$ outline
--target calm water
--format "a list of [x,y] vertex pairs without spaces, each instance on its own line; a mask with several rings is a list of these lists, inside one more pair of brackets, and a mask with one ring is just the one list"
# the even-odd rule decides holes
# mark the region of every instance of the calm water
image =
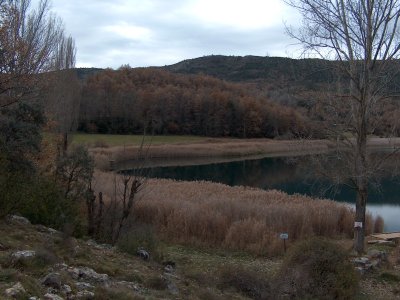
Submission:
[[[284,191],[290,194],[298,193],[307,195],[334,199],[341,202],[354,203],[355,195],[354,191],[348,188],[342,188],[339,192],[330,190],[326,191],[327,182],[317,182],[309,171],[311,167],[307,161],[294,158],[284,158],[267,158],[252,160],[247,160],[224,163],[216,163],[203,165],[187,166],[161,167],[151,168],[150,177],[165,178],[193,181],[194,180],[204,180],[222,183],[233,186],[238,185],[256,187],[264,189],[276,189]],[[385,220],[385,231],[400,231],[400,177],[393,177],[388,175],[382,179],[379,189],[371,188],[367,208],[372,214],[380,214]]]

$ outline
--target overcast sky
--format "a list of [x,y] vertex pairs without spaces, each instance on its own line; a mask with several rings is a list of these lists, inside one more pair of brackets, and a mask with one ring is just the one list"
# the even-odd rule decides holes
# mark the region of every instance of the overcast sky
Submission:
[[176,63],[185,59],[214,54],[231,55],[287,56],[296,57],[293,46],[293,41],[286,36],[284,30],[284,21],[290,24],[296,24],[297,18],[295,12],[284,4],[282,0],[52,0],[52,10],[63,19],[67,32],[75,38],[77,49],[77,67],[106,67],[117,68],[123,64],[128,64],[133,67],[158,66]]

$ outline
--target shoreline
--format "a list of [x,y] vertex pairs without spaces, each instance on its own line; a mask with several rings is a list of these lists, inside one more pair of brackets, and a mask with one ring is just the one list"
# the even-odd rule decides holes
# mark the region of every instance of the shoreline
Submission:
[[137,167],[151,168],[156,167],[185,166],[203,165],[212,164],[235,162],[235,161],[254,160],[261,159],[271,157],[293,157],[311,154],[320,154],[330,150],[317,150],[313,150],[303,151],[304,152],[296,151],[278,152],[274,153],[252,154],[247,155],[243,156],[218,156],[180,157],[158,157],[150,158],[143,163],[141,163],[136,160],[121,161],[115,164],[115,170],[120,171],[128,170]]
[[[244,140],[236,139],[210,139],[205,141],[186,143],[161,144],[146,146],[146,155],[139,156],[140,147],[136,145],[130,146],[117,146],[104,148],[100,147],[95,147],[88,149],[94,158],[97,167],[104,170],[109,170],[111,165],[113,169],[122,170],[139,166],[144,167],[181,166],[229,162],[233,161],[257,159],[267,157],[292,156],[296,156],[308,154],[319,154],[332,150],[335,146],[331,141],[325,140],[282,140],[260,139],[248,139]],[[368,143],[369,149],[380,149],[400,147],[400,138],[389,139],[387,138],[371,138]],[[144,161],[142,157],[146,157]]]

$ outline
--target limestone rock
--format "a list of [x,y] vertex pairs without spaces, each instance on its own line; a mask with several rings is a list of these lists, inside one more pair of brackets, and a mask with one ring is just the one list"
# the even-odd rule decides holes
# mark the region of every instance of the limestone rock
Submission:
[[146,250],[142,249],[138,249],[137,254],[139,257],[146,261],[150,259],[150,255]]
[[26,292],[24,288],[20,282],[18,282],[13,286],[5,290],[5,294],[9,297],[17,297],[17,296],[22,294]]
[[96,249],[101,250],[110,250],[114,248],[112,245],[108,244],[99,244],[95,241],[91,239],[87,241],[87,245],[88,245]]
[[8,218],[12,223],[17,224],[25,225],[29,225],[32,223],[26,218],[21,216],[15,215],[10,215]]
[[77,288],[77,289],[81,291],[86,290],[94,289],[95,287],[89,283],[83,282],[76,282],[75,285]]
[[353,259],[353,263],[359,265],[367,265],[365,264],[369,263],[369,258],[367,257],[357,257]]
[[167,283],[167,288],[170,293],[174,295],[178,295],[179,293],[179,291],[176,285],[174,284],[176,283],[170,282]]
[[125,288],[133,290],[136,292],[139,292],[140,290],[139,286],[133,282],[121,281],[115,281],[110,284],[110,286],[117,288]]
[[93,299],[95,295],[93,292],[88,291],[84,290],[85,291],[81,291],[76,294],[76,299]]
[[70,267],[67,271],[72,277],[73,278],[77,280],[87,280],[97,282],[105,282],[109,280],[109,276],[106,274],[100,274],[96,272],[92,269],[87,267],[82,267],[78,268],[74,267]]
[[24,258],[32,258],[36,256],[36,252],[32,250],[24,250],[22,251],[18,251],[11,254],[11,255],[13,259],[18,260]]
[[49,300],[63,300],[65,299],[56,294],[51,293],[47,293],[44,295],[44,299]]
[[164,271],[167,273],[173,273],[174,271],[174,270],[173,266],[172,266],[168,264],[168,266],[167,264],[164,268]]
[[37,225],[35,226],[37,230],[38,231],[44,233],[48,233],[52,235],[61,235],[61,232],[52,228],[47,227],[43,225]]
[[374,249],[372,249],[368,251],[367,256],[372,259],[378,259],[382,261],[387,261],[387,253],[385,251],[381,251]]
[[61,289],[62,293],[68,295],[72,293],[72,290],[70,286],[66,284],[65,284],[63,285],[62,285]]
[[355,266],[355,270],[362,275],[366,274],[369,270],[379,269],[383,263],[387,261],[387,256],[386,252],[377,250],[376,249],[372,249],[368,251],[367,256],[354,258],[352,261]]

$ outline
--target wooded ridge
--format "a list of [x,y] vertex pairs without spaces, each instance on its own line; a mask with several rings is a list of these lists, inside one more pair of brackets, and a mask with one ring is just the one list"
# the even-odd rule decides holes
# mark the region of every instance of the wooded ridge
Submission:
[[[117,70],[92,68],[84,68],[76,69],[76,75],[81,83],[80,105],[75,127],[84,132],[113,133],[143,133],[144,128],[156,134],[184,134],[212,136],[287,138],[307,137],[324,138],[320,129],[331,124],[322,124],[325,118],[317,104],[328,94],[334,94],[336,88],[346,88],[346,81],[339,78],[335,71],[336,62],[317,59],[292,59],[288,58],[248,56],[242,57],[213,55],[183,61],[173,65],[161,67],[137,68],[123,66]],[[372,132],[379,136],[399,135],[398,117],[399,105],[389,98],[376,115],[385,120]],[[397,95],[398,84],[390,87]],[[338,82],[333,89],[331,82]],[[69,88],[76,90],[77,86]]]

